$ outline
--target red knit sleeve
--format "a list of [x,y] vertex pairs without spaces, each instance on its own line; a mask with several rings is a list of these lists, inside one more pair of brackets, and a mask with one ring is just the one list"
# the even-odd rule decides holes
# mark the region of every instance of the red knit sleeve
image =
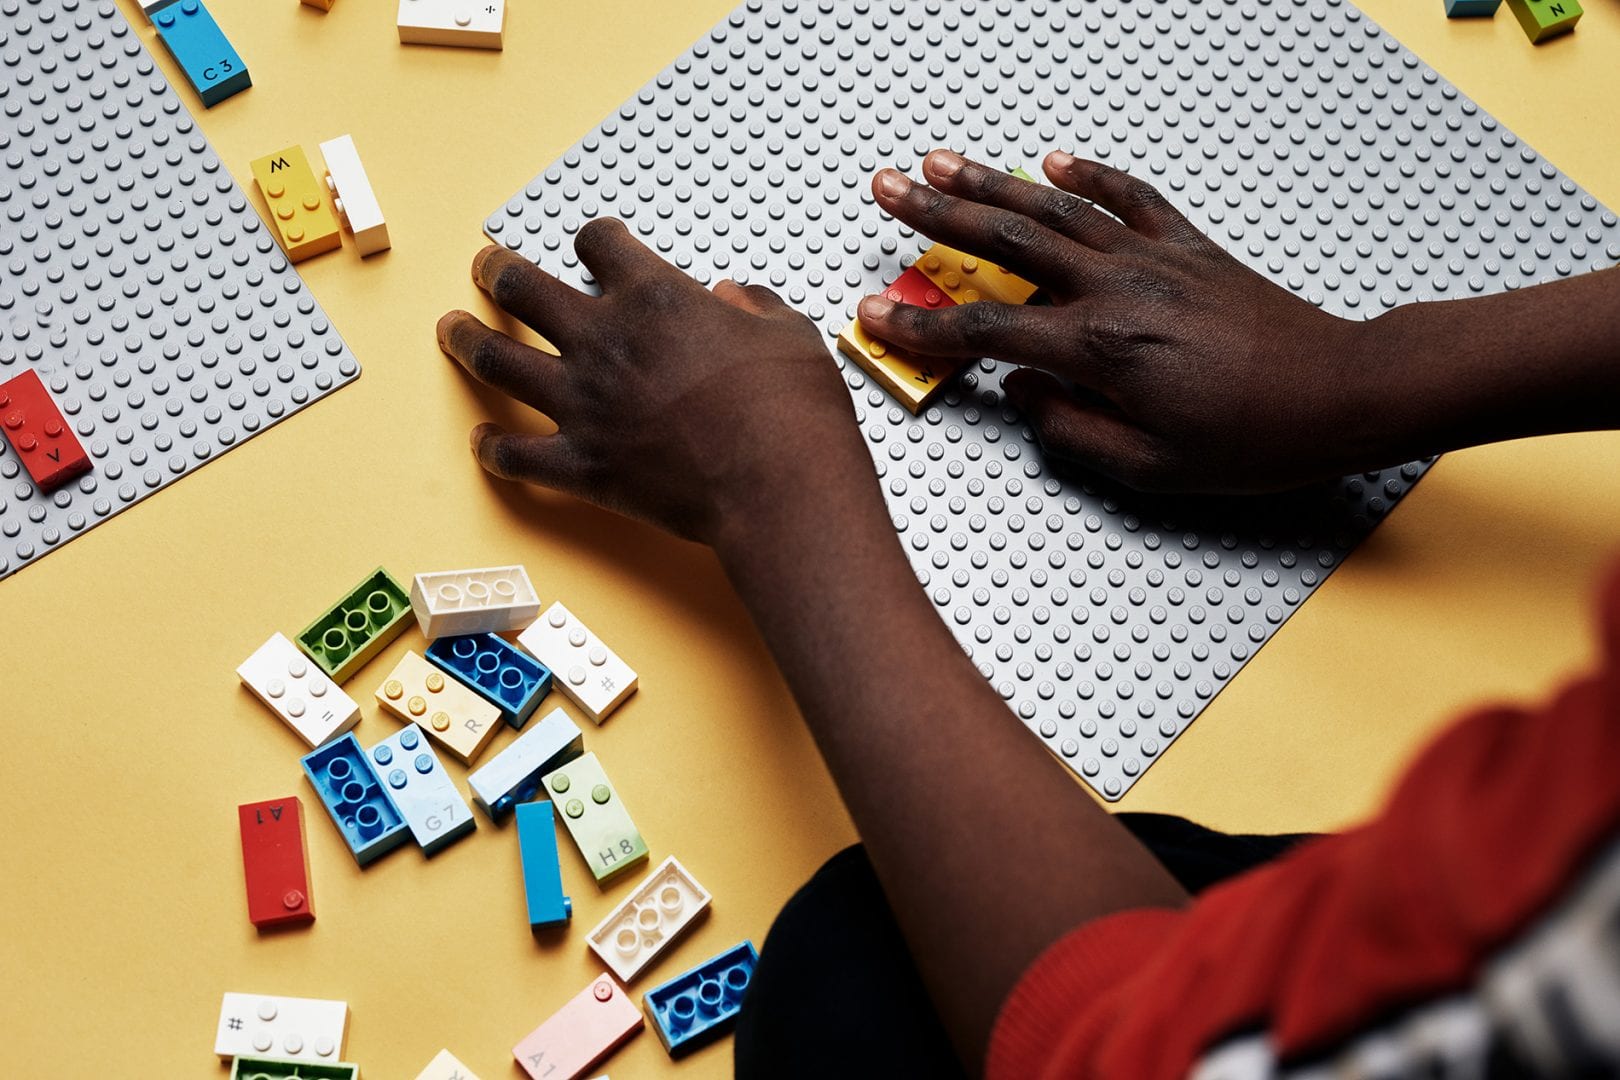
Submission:
[[1575,683],[1535,710],[1495,708],[1472,715],[1440,736],[1409,769],[1383,812],[1363,828],[1307,844],[1277,862],[1212,889],[1183,911],[1131,911],[1098,920],[1069,933],[1039,957],[1005,1001],[991,1039],[990,1077],[1183,1077],[1205,1051],[1231,1034],[1262,1029],[1281,1060],[1334,1044],[1390,1011],[1472,985],[1483,961],[1552,904],[1620,828],[1620,579],[1617,574],[1605,597],[1607,653],[1601,673]]

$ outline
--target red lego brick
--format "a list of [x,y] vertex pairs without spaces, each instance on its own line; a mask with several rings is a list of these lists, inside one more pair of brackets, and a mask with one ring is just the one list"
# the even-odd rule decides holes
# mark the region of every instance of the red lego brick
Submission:
[[39,489],[48,492],[90,469],[90,460],[36,374],[31,369],[0,385],[0,428]]
[[941,287],[931,280],[916,266],[907,269],[893,282],[886,287],[883,295],[892,301],[932,309],[957,306]]
[[250,922],[261,929],[311,923],[315,918],[309,886],[308,862],[303,830],[301,801],[295,796],[239,805],[239,819]]

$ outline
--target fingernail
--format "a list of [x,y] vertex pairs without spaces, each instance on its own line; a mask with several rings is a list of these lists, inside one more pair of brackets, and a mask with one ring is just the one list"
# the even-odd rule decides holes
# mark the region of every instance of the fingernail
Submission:
[[881,296],[868,296],[860,302],[858,314],[862,319],[880,320],[886,317],[895,307],[895,302]]
[[1050,152],[1047,158],[1048,165],[1059,170],[1069,170],[1075,163],[1076,159],[1070,154],[1060,150]]
[[456,310],[445,313],[436,323],[436,337],[441,349],[447,345],[451,327],[461,317],[462,312]]
[[898,198],[905,195],[911,186],[910,181],[900,173],[891,169],[884,169],[879,172],[877,178],[880,191],[887,198]]
[[948,179],[954,176],[966,163],[966,159],[953,151],[945,150],[935,150],[928,155],[925,164],[927,171],[942,179]]
[[481,272],[484,264],[496,251],[501,250],[495,245],[488,245],[476,254],[473,261],[471,271],[474,282],[482,282]]

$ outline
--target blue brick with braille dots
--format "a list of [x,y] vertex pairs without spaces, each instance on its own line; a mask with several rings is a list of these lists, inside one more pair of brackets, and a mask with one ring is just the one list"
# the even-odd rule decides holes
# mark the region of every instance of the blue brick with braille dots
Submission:
[[643,998],[643,1008],[660,1040],[671,1057],[680,1057],[722,1036],[733,1027],[758,959],[756,949],[750,941],[745,941],[695,968],[648,991]]
[[393,801],[417,843],[429,857],[474,830],[476,824],[469,807],[416,724],[410,724],[371,748],[369,756],[386,793]]
[[472,635],[441,638],[431,644],[425,654],[428,660],[472,689],[501,710],[501,717],[511,727],[521,729],[551,689],[553,678],[551,670],[492,632]]
[[344,838],[358,864],[364,866],[401,844],[410,832],[397,806],[353,734],[347,733],[306,755],[300,760],[306,776]]
[[248,69],[201,0],[178,0],[153,13],[152,18],[159,35],[205,105],[210,107],[252,85]]

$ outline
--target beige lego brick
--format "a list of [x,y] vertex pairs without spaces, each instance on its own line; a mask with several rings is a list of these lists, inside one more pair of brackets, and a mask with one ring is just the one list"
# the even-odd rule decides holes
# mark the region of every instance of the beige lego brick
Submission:
[[1017,305],[1025,304],[1037,290],[1037,286],[1000,267],[942,244],[935,244],[920,255],[915,264],[918,269],[947,293],[958,304],[987,300]]
[[844,328],[838,339],[838,349],[859,364],[868,374],[912,413],[919,413],[923,406],[966,361],[917,357],[868,335],[857,319]]
[[376,693],[376,699],[381,707],[401,720],[416,723],[451,755],[469,766],[488,746],[500,724],[500,713],[496,707],[460,682],[449,676],[412,650],[404,656]]

